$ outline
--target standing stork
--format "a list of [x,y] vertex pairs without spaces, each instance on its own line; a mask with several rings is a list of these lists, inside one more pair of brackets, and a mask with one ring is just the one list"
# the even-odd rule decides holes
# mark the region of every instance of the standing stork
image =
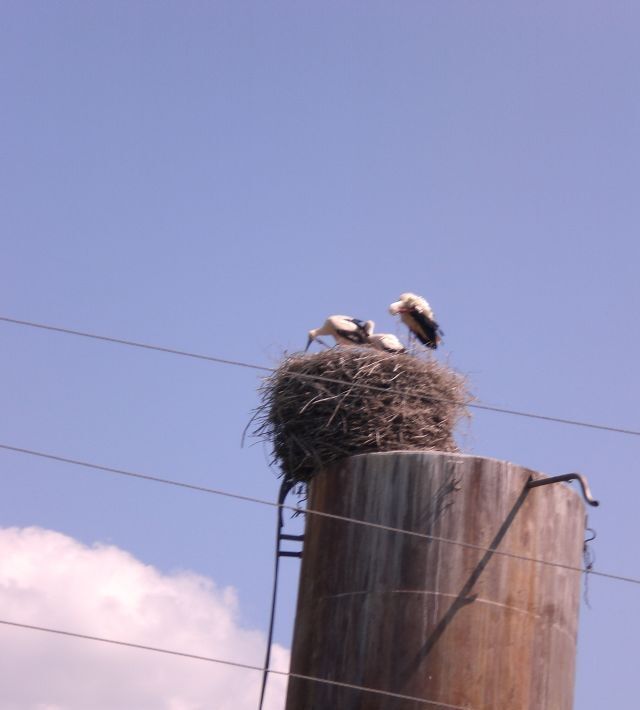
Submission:
[[402,293],[399,300],[389,305],[389,312],[393,315],[399,314],[402,321],[417,338],[428,348],[436,349],[444,334],[435,320],[432,309],[424,298],[412,293]]
[[310,330],[308,334],[308,339],[305,351],[307,351],[313,340],[317,339],[322,343],[318,336],[325,335],[331,335],[339,345],[366,345],[373,330],[374,326],[374,321],[364,321],[348,316],[338,315],[334,315],[327,318],[324,324],[319,328]]
[[402,343],[394,334],[388,333],[382,333],[378,334],[371,334],[368,339],[368,343],[374,348],[385,352],[397,354],[403,353],[407,350]]

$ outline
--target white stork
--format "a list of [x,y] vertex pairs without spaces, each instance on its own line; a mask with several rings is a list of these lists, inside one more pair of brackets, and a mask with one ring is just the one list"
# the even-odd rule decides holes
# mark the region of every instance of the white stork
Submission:
[[368,342],[373,348],[387,352],[397,354],[405,352],[406,348],[398,338],[394,334],[386,333],[379,334],[371,334],[368,339]]
[[374,327],[374,321],[364,321],[348,316],[338,315],[334,315],[327,318],[324,324],[319,328],[313,329],[309,331],[307,345],[304,352],[307,351],[313,340],[317,339],[322,343],[318,336],[325,335],[329,335],[333,337],[337,344],[346,345],[366,345]]
[[389,305],[389,312],[393,315],[399,314],[402,321],[417,338],[426,346],[432,349],[436,349],[444,334],[435,320],[433,312],[429,304],[424,298],[412,293],[402,293],[399,300]]

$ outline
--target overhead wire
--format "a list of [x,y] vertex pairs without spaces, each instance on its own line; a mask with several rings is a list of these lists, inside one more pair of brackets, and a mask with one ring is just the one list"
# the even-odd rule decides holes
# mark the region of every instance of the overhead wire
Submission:
[[221,358],[172,348],[102,335],[39,323],[0,316],[0,321],[40,329],[92,339],[154,351],[218,363],[265,371],[272,371],[272,368],[242,362],[235,360]]
[[[237,360],[213,356],[136,341],[118,338],[46,324],[0,316],[0,321],[17,325],[81,337],[153,351],[161,352],[215,363],[239,367],[271,373],[277,372],[275,368]],[[631,429],[567,418],[541,414],[480,403],[479,402],[465,403],[469,408],[579,427],[611,432],[633,436],[640,436],[640,430]],[[305,373],[288,373],[293,377],[337,384],[386,393],[386,389],[365,383],[349,383],[341,380],[320,375],[313,375]],[[423,396],[407,391],[405,396],[423,399]],[[454,401],[441,399],[443,401]]]
[[[346,522],[478,550],[530,562],[640,585],[640,579],[598,571],[526,556],[468,543],[310,509],[285,505],[257,498],[137,472],[129,471],[8,445],[0,444],[0,448],[7,450],[94,469],[100,471],[222,496],[230,498],[334,519]],[[163,653],[269,673],[324,683],[357,690],[459,710],[466,710],[460,706],[324,679],[276,670],[266,667],[255,666],[149,646],[26,624],[0,619],[1,624]],[[270,373],[276,372],[276,368],[146,343],[0,316],[0,321],[117,344]],[[474,402],[467,405],[476,409],[545,421],[636,436],[640,436],[640,431],[578,420],[539,414]],[[334,384],[354,386],[373,391],[387,392],[383,388],[365,383],[348,383],[339,379],[303,373],[295,373],[299,378],[330,382]],[[416,396],[407,391],[408,396]]]
[[500,556],[609,579],[640,585],[640,578],[615,574],[532,557],[472,543],[405,529],[318,510],[283,504],[260,498],[209,487],[179,481],[148,474],[108,466],[20,447],[0,443],[0,449],[96,470],[110,474],[147,481],[219,496],[308,515],[313,515],[390,532],[441,543],[454,545],[483,552],[490,552]]
[[[31,630],[91,641],[126,647],[223,665],[240,669],[264,672],[266,670],[259,666],[169,649],[131,642],[36,625],[17,622],[0,618],[0,625]],[[417,702],[436,706],[450,710],[474,710],[468,706],[461,706],[414,696],[407,695],[355,684],[327,679],[286,671],[267,669],[269,673],[287,677],[369,693],[392,698]]]

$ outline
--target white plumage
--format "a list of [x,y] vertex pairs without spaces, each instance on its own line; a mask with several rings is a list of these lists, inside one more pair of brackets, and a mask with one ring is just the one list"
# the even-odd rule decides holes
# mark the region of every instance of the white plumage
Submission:
[[333,337],[338,345],[366,345],[374,328],[374,321],[364,321],[349,316],[339,315],[334,315],[327,318],[324,324],[319,328],[313,329],[309,331],[307,345],[304,352],[308,349],[312,341],[317,339],[322,343],[318,336],[324,335],[328,335]]
[[391,353],[403,353],[406,349],[402,343],[394,334],[386,333],[382,333],[378,334],[371,334],[368,339],[368,343],[374,348],[383,351]]
[[389,305],[389,312],[393,315],[399,314],[402,321],[417,338],[426,346],[433,349],[437,348],[443,333],[435,319],[433,312],[429,304],[424,298],[412,293],[402,293],[399,300]]

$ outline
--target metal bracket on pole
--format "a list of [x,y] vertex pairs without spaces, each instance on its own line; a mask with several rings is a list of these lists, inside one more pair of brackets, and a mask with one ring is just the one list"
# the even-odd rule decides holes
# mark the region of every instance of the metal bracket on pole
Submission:
[[593,498],[587,481],[584,475],[577,473],[570,473],[562,475],[537,479],[530,477],[526,488],[533,488],[559,482],[568,482],[576,479],[580,484],[585,501],[592,506],[599,506],[599,501]]
[[268,633],[266,654],[263,671],[259,703],[258,708],[262,710],[265,696],[267,681],[270,670],[270,658],[275,618],[280,558],[285,557],[302,558],[302,551],[281,551],[281,544],[283,540],[303,542],[305,535],[292,535],[281,532],[284,526],[283,515],[283,506],[288,493],[294,485],[289,481],[282,481],[278,497],[278,504],[276,542],[273,583],[270,618]]
[[304,538],[304,535],[297,535],[285,534],[281,533],[278,537],[278,546],[277,555],[280,557],[287,557],[302,558],[302,551],[284,551],[280,549],[280,541],[285,540],[292,541],[303,542]]
[[[303,535],[279,534],[279,541],[284,540],[303,542],[305,536]],[[302,558],[302,551],[282,551],[278,546],[278,552],[277,554],[281,557],[287,557]]]

